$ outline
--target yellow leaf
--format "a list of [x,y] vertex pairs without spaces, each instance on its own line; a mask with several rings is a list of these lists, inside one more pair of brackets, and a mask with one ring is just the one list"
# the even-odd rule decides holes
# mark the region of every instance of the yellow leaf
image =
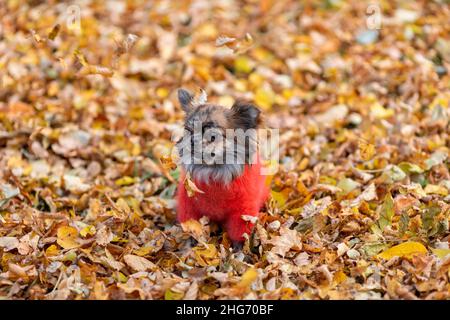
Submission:
[[264,81],[264,77],[258,73],[256,72],[252,72],[248,77],[248,81],[249,83],[252,88],[256,88],[260,87],[263,83]]
[[340,270],[336,272],[333,277],[333,282],[336,286],[337,285],[345,281],[347,278],[346,274],[341,270]]
[[176,163],[173,161],[172,157],[163,155],[160,159],[161,162],[163,166],[166,170],[175,170],[177,167]]
[[450,255],[450,249],[431,249],[434,255],[436,255],[438,258],[443,259],[447,256]]
[[299,179],[296,186],[297,191],[299,192],[301,196],[305,197],[310,193],[309,191],[301,180]]
[[114,71],[113,71],[107,67],[94,65],[90,65],[87,61],[84,55],[78,50],[78,49],[74,51],[74,55],[83,67],[80,72],[81,75],[87,75],[98,74],[107,77],[111,77],[114,73]]
[[121,283],[126,283],[128,280],[127,276],[126,276],[121,272],[116,272],[118,273],[113,273],[113,278],[117,281]]
[[362,160],[367,161],[371,160],[374,157],[375,153],[375,147],[373,144],[367,143],[367,142],[363,140],[359,140],[358,142],[358,146],[360,151],[360,153]]
[[126,200],[126,202],[129,206],[138,216],[142,216],[143,213],[142,212],[140,208],[140,203],[136,198],[132,197],[128,197]]
[[394,115],[394,110],[385,108],[380,104],[378,103],[374,103],[370,108],[370,112],[373,117],[377,119],[385,119],[390,117]]
[[237,287],[244,288],[249,288],[252,283],[256,280],[258,275],[257,271],[254,268],[250,268],[242,275],[241,280],[237,285]]
[[118,186],[126,186],[131,185],[135,183],[135,179],[131,177],[127,176],[124,177],[116,180],[115,183]]
[[245,56],[241,56],[236,59],[234,64],[235,70],[236,72],[243,73],[249,73],[252,71],[253,67],[254,64],[252,60]]
[[145,256],[153,252],[155,248],[146,246],[132,251],[139,256]]
[[205,246],[198,246],[194,248],[193,249],[194,254],[197,262],[200,266],[204,267],[213,266],[218,266],[220,261],[216,247],[212,244],[207,244],[205,248]]
[[202,38],[211,38],[213,39],[217,37],[218,36],[218,32],[217,27],[214,23],[207,22],[199,26],[197,30],[196,31],[197,36],[201,37]]
[[78,49],[74,51],[74,55],[78,60],[82,66],[88,66],[88,63],[86,59],[82,53],[81,53]]
[[80,231],[80,235],[83,237],[85,237],[89,235],[95,235],[96,231],[96,230],[95,226],[89,225],[87,226],[81,230]]
[[129,214],[131,213],[131,210],[128,204],[124,198],[119,198],[116,202],[116,204],[117,208],[123,211],[124,213]]
[[167,98],[170,92],[169,91],[167,88],[159,87],[161,88],[156,89],[156,93],[159,98]]
[[424,190],[426,194],[437,194],[443,196],[447,196],[448,194],[448,190],[443,186],[438,185],[428,184],[425,188]]
[[47,248],[45,252],[46,256],[57,256],[59,254],[59,250],[56,245],[53,244],[51,245]]
[[76,228],[68,226],[62,226],[64,227],[60,227],[57,231],[57,243],[62,247],[65,249],[70,249],[74,248],[79,247],[79,243],[76,241],[78,234],[78,232]]
[[256,104],[264,110],[268,110],[272,108],[272,106],[275,101],[275,94],[270,88],[266,89],[260,88],[255,92],[255,95],[254,99]]
[[392,247],[386,250],[379,254],[378,255],[377,257],[388,260],[394,257],[404,257],[409,258],[416,254],[424,253],[428,253],[426,247],[422,244],[418,242],[414,242],[412,241],[410,242],[406,242]]
[[287,195],[286,192],[280,191],[282,192],[277,192],[272,190],[271,193],[272,198],[275,200],[278,206],[279,207],[283,207],[285,204],[287,199]]

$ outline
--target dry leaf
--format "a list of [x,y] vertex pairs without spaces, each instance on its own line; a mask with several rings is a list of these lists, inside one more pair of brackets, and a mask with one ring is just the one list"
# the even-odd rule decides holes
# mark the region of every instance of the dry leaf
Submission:
[[242,276],[240,281],[237,285],[237,287],[245,289],[248,289],[252,283],[256,280],[258,276],[258,272],[253,268],[249,268]]
[[156,266],[151,262],[145,258],[138,256],[129,254],[124,256],[124,260],[126,264],[136,271],[142,271],[155,270]]
[[359,140],[358,143],[358,145],[361,157],[362,160],[367,161],[371,160],[374,156],[376,151],[374,145],[363,140]]
[[205,239],[204,227],[203,226],[200,222],[196,220],[191,219],[182,223],[181,224],[183,231],[192,235],[192,237],[198,241],[204,241]]
[[60,31],[61,27],[59,24],[56,24],[51,31],[48,36],[49,41],[50,40],[54,40]]
[[189,175],[186,175],[184,182],[184,185],[186,189],[187,193],[188,197],[192,197],[196,194],[194,193],[204,193],[203,191],[199,189],[196,185],[191,179]]
[[398,245],[392,247],[386,250],[379,254],[378,253],[378,257],[384,259],[388,260],[394,257],[403,257],[410,258],[414,255],[416,254],[427,253],[427,251],[426,247],[422,244],[418,242],[414,242],[412,241],[410,242],[405,242]]
[[2,247],[6,252],[17,248],[19,245],[19,241],[17,238],[13,237],[0,237],[0,247]]
[[160,159],[161,162],[163,166],[166,170],[175,170],[177,168],[177,164],[173,161],[172,157],[168,156],[162,156]]
[[78,231],[76,228],[69,226],[63,226],[59,228],[58,227],[57,236],[57,242],[61,247],[65,249],[69,249],[76,248],[80,246],[77,240],[78,235]]

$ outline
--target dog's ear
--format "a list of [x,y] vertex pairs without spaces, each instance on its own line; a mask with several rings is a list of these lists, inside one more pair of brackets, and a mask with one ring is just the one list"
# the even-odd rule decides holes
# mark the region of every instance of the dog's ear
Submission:
[[255,129],[260,125],[261,121],[261,115],[260,117],[261,112],[258,107],[251,103],[242,101],[236,101],[232,107],[229,111],[229,119],[232,123],[235,128],[240,128],[245,130],[250,129]]
[[193,99],[194,101],[194,96],[188,91],[184,89],[179,89],[178,92],[178,99],[182,108],[185,112],[187,114],[193,111],[194,110]]

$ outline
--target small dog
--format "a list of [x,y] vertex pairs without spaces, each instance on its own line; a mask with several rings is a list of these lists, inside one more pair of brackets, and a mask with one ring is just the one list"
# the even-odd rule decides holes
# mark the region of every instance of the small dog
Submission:
[[[213,221],[220,223],[226,230],[231,240],[236,243],[244,242],[244,233],[249,235],[254,225],[254,219],[242,219],[243,215],[257,218],[260,210],[268,196],[269,189],[265,182],[267,177],[261,174],[261,163],[257,147],[256,130],[261,122],[259,109],[251,103],[237,102],[229,109],[218,105],[208,104],[204,101],[196,103],[192,94],[183,89],[178,89],[178,98],[185,115],[185,128],[183,138],[176,144],[181,158],[182,172],[177,194],[178,209],[178,220],[182,222],[207,216]],[[190,198],[184,183],[187,174],[202,192],[197,192]]]

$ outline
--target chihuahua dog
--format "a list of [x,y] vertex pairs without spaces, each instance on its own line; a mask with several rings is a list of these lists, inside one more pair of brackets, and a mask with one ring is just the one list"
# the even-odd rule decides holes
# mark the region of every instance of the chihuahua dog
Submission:
[[[206,103],[206,101],[196,102],[192,94],[183,89],[178,89],[178,98],[185,115],[185,128],[183,137],[177,143],[177,147],[181,161],[182,171],[177,193],[177,202],[178,220],[182,222],[207,216],[213,221],[217,222],[223,226],[234,243],[238,244],[244,241],[244,234],[250,235],[252,229],[262,207],[268,196],[269,189],[265,182],[266,178],[261,172],[262,165],[258,152],[256,129],[261,125],[260,110],[252,104],[240,101],[236,102],[231,108]],[[193,194],[189,194],[184,184],[187,174],[200,191]]]

